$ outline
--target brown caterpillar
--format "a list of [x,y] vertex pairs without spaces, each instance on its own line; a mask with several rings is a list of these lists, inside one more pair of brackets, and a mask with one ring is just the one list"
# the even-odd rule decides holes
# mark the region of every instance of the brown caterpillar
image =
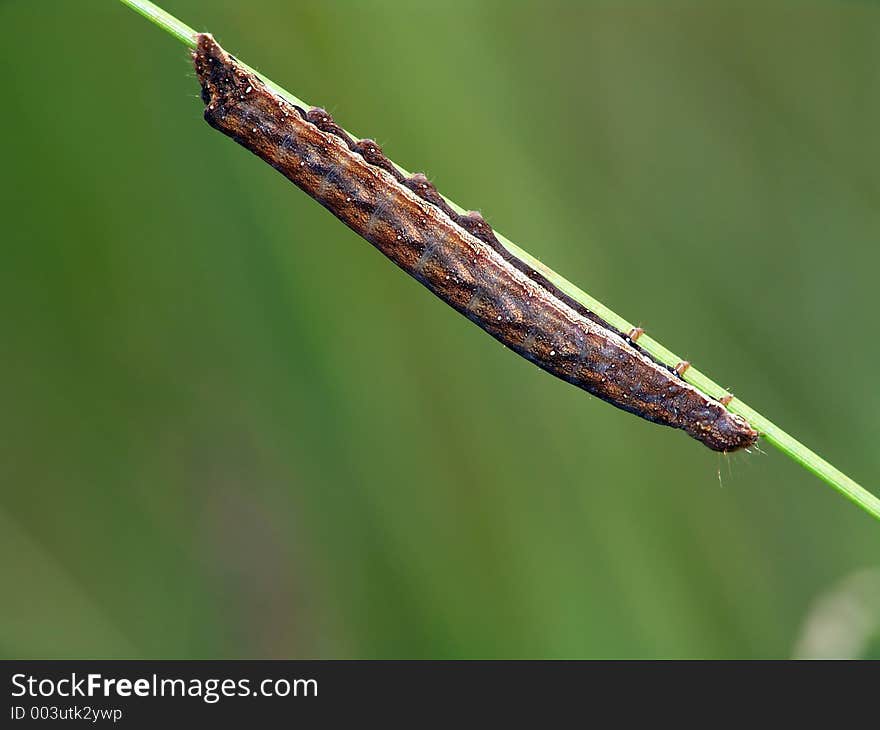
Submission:
[[503,247],[479,213],[457,214],[423,175],[404,176],[371,140],[354,140],[322,109],[302,110],[269,90],[259,79],[230,56],[207,34],[199,34],[193,61],[202,89],[206,122],[265,160],[431,291],[505,345],[548,372],[579,387],[616,406],[651,421],[681,429],[713,450],[728,452],[750,446],[759,436],[747,422],[681,379],[674,370],[654,361],[634,343],[641,330],[623,335],[579,303],[571,299]]

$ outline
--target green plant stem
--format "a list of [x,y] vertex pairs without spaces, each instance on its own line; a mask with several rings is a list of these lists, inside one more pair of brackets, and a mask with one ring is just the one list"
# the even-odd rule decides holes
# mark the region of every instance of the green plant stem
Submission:
[[[728,405],[729,410],[742,416],[770,443],[817,476],[876,519],[880,520],[880,500],[858,484],[738,398],[733,398]],[[632,324],[496,232],[497,238],[508,250],[542,274],[557,287],[620,331],[627,332],[633,328]],[[190,48],[196,47],[196,34],[194,30],[148,0],[120,0]],[[727,394],[726,390],[692,366],[685,372],[684,379],[711,397],[718,399]],[[639,346],[657,360],[671,367],[682,360],[649,335],[642,335],[638,341]],[[271,90],[296,105],[307,109],[308,105],[258,72],[247,67],[262,79]],[[459,212],[465,212],[451,200],[447,202]],[[402,174],[409,174],[401,168]]]
[[134,0],[121,0],[121,2],[131,8],[192,49],[196,47],[196,31],[150,1]]

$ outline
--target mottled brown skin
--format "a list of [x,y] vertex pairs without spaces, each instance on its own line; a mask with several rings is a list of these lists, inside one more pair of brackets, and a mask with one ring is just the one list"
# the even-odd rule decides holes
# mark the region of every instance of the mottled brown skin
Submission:
[[651,421],[681,429],[714,450],[728,452],[754,444],[758,435],[748,424],[653,360],[590,311],[562,294],[503,247],[479,213],[457,214],[423,175],[404,176],[371,140],[352,140],[323,109],[301,110],[273,93],[217,45],[210,35],[202,34],[192,55],[206,105],[205,116],[208,123],[265,160],[431,291],[511,349],[547,371],[623,409]]

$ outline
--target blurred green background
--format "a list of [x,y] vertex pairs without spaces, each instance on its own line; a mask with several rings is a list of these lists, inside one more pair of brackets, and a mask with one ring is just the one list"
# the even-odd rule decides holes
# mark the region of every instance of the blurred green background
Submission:
[[[434,298],[274,171],[206,125],[185,48],[115,1],[3,2],[4,45],[0,394],[0,653],[7,657],[129,657],[142,658],[779,657],[816,654],[880,656],[877,644],[880,525],[772,449],[722,458],[680,433],[631,417],[532,367]],[[166,0],[165,7],[310,103],[324,105],[354,134],[373,137],[407,170],[425,170],[447,196],[484,214],[500,231],[681,354],[876,492],[878,485],[877,295],[880,224],[880,10],[867,3],[465,2]]]

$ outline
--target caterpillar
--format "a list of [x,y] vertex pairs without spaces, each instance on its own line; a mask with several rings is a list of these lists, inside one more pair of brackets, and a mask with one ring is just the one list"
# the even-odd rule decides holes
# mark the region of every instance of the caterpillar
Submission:
[[423,174],[404,176],[374,141],[353,139],[321,108],[302,109],[271,91],[258,77],[220,47],[210,34],[199,34],[192,58],[205,106],[206,121],[275,168],[430,291],[510,349],[550,373],[622,409],[653,422],[680,429],[715,451],[730,452],[753,445],[759,436],[745,419],[727,410],[724,402],[710,398],[680,378],[689,364],[682,362],[673,369],[656,362],[637,345],[640,328],[624,334],[565,294],[504,247],[479,212],[457,213]]

